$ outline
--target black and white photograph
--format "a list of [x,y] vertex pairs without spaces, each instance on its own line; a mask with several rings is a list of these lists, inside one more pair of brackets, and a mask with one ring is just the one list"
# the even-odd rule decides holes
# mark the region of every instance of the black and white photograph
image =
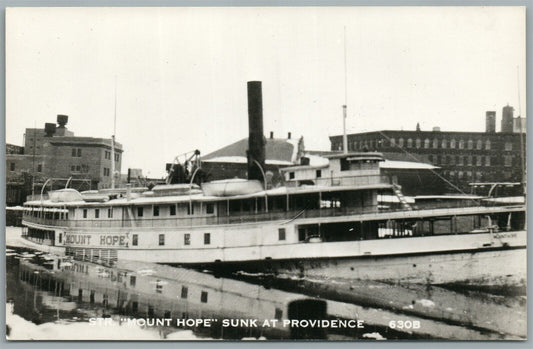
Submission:
[[526,6],[417,6],[184,7],[10,7],[5,10],[5,49],[6,337],[8,341],[350,341],[527,341],[526,114]]

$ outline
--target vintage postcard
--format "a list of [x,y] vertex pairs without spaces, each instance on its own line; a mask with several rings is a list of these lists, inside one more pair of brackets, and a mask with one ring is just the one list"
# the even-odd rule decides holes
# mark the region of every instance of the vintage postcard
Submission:
[[526,275],[526,84],[525,7],[299,7],[7,8],[6,13],[6,332],[8,340],[312,340],[335,341],[414,340],[527,340]]

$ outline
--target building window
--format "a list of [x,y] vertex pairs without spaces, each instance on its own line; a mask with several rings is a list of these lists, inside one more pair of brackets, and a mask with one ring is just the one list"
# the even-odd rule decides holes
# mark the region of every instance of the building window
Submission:
[[130,286],[135,287],[136,285],[136,276],[130,276]]
[[108,211],[108,218],[113,218],[113,208],[109,208]]
[[490,140],[487,140],[485,143],[485,150],[490,150],[491,148],[491,144]]
[[472,148],[473,150],[473,142],[472,140],[468,140],[467,143],[467,148],[471,150]]
[[153,206],[153,216],[155,217],[159,216],[159,206]]
[[431,161],[432,165],[434,163],[433,160],[433,155],[428,155],[428,159],[430,163]]
[[119,160],[119,155],[121,154],[116,153],[115,156],[115,161],[118,162]]
[[83,149],[79,148],[77,150],[77,157],[81,157],[82,155],[82,150]]
[[458,178],[461,179],[463,178],[463,171],[459,171],[458,174]]
[[400,138],[398,142],[399,147],[403,147],[404,145],[404,139],[402,138]]
[[471,155],[467,157],[467,164],[468,166],[472,166],[473,164],[473,158]]
[[316,170],[316,178],[321,178],[321,170]]
[[204,233],[204,245],[209,245],[210,243],[210,233]]
[[482,140],[478,140],[476,146],[477,149],[480,150],[482,149]]
[[505,151],[512,151],[512,143],[508,142],[506,142],[505,145]]
[[184,245],[190,245],[190,235],[189,233],[185,233],[184,236]]
[[433,148],[436,149],[438,148],[438,139],[433,139]]
[[174,205],[172,205],[168,208],[170,208],[170,215],[175,216],[176,214],[176,206]]
[[450,148],[455,149],[456,145],[456,143],[455,139],[452,139],[450,142]]
[[444,149],[448,148],[447,147],[447,141],[448,140],[444,139],[442,141],[441,147]]
[[413,144],[413,140],[410,138],[408,138],[407,141],[407,148],[412,148]]
[[143,217],[143,207],[137,207],[137,216],[139,217]]
[[289,179],[294,179],[295,177],[295,173],[293,172],[289,172]]
[[396,146],[395,138],[390,138],[390,146],[392,147]]
[[213,214],[214,212],[214,204],[212,203],[207,203],[206,208],[206,213],[209,214]]
[[512,165],[512,156],[507,155],[505,156],[504,157],[504,166],[507,167],[511,167]]
[[158,240],[159,246],[164,246],[165,244],[165,235],[163,234],[159,234],[159,236]]
[[95,209],[95,218],[99,218],[100,214],[99,216],[99,209]]
[[38,164],[37,168],[37,172],[42,172],[42,164]]
[[203,303],[207,303],[208,301],[208,292],[204,291],[202,291],[201,294],[201,302]]
[[15,163],[13,162],[11,163],[10,164],[10,171],[15,171]]
[[73,148],[72,151],[72,157],[76,157],[77,152],[75,148]]
[[188,296],[188,287],[184,286],[182,286],[181,291],[181,298],[186,299]]
[[429,139],[425,139],[424,144],[424,148],[428,149],[430,146],[430,141]]
[[415,142],[415,145],[418,150],[421,146],[421,140],[417,138]]
[[453,156],[448,157],[450,158],[449,164],[451,165],[455,165],[456,161],[454,160],[456,160],[455,156],[451,155]]
[[81,170],[81,166],[80,165],[76,165],[76,172],[80,172]]
[[476,159],[476,166],[482,166],[482,156],[477,156]]
[[491,166],[491,161],[490,156],[486,156],[485,159],[485,166],[488,166],[486,167]]
[[278,231],[279,240],[281,241],[282,240],[286,240],[286,232],[285,228],[279,228]]
[[465,141],[461,139],[460,141],[459,139],[459,149],[464,149],[465,143],[463,142]]
[[87,218],[87,209],[83,209],[83,218]]
[[133,234],[132,237],[132,246],[138,246],[138,236],[137,234]]
[[463,166],[464,164],[464,158],[463,156],[459,156],[458,166],[459,164],[459,166]]

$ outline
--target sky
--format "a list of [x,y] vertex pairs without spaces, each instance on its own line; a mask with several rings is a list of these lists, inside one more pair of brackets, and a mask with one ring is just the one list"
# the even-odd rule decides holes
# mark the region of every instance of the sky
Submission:
[[521,7],[395,7],[177,8],[9,8],[6,12],[6,143],[22,145],[25,128],[44,127],[45,122],[55,122],[57,114],[69,114],[68,128],[78,136],[111,138],[116,106],[116,138],[124,147],[122,173],[129,168],[142,168],[144,176],[159,177],[164,175],[165,164],[177,155],[197,149],[206,154],[246,137],[248,133],[246,81],[261,80],[263,85],[264,134],[274,131],[274,137],[304,137],[306,150],[329,150],[329,136],[342,134],[342,104],[348,105],[347,133],[392,129],[414,130],[418,122],[423,131],[438,126],[444,131],[485,131],[485,111],[496,110],[499,131],[502,107],[508,104],[515,107],[515,115],[526,117],[525,40],[525,9]]

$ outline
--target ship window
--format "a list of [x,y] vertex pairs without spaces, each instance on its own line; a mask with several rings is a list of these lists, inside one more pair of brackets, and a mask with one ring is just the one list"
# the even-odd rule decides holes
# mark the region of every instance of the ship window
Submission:
[[87,218],[87,209],[83,209],[83,218]]
[[165,244],[165,235],[163,234],[159,234],[159,246],[164,246]]
[[154,218],[155,216],[159,216],[159,206],[153,206],[153,214]]
[[282,240],[286,240],[286,232],[285,228],[279,228],[278,231],[279,235],[279,239],[280,241]]
[[317,178],[321,178],[321,170],[316,170],[316,176]]
[[15,171],[15,163],[11,162],[13,163],[10,163],[10,171]]
[[137,246],[138,244],[138,236],[137,234],[133,234],[132,237],[132,246]]
[[38,164],[37,171],[38,172],[42,172],[42,164]]
[[346,158],[344,158],[340,159],[341,172],[342,171],[348,171],[349,169],[349,163]]
[[170,215],[174,216],[175,214],[176,216],[176,207],[175,205],[171,205],[170,208]]
[[60,233],[58,237],[58,242],[61,243],[62,243],[62,234]]
[[95,209],[95,218],[99,218],[100,214],[99,216],[99,209]]
[[156,293],[162,293],[163,286],[161,282],[161,280],[156,280]]
[[208,301],[208,292],[204,291],[202,291],[201,294],[201,302],[203,303],[207,303]]
[[110,208],[108,210],[108,218],[113,218],[113,210],[114,209]]
[[81,157],[82,155],[82,150],[83,149],[79,148],[77,150],[77,157]]
[[188,296],[188,288],[186,286],[182,286],[181,291],[181,298],[182,298],[186,299]]
[[214,204],[212,203],[207,203],[206,208],[206,213],[209,214],[213,214],[214,212]]
[[293,172],[289,172],[289,179],[294,179],[295,177],[295,173]]
[[143,217],[143,207],[138,207],[137,210],[137,216],[139,217]]
[[135,287],[136,285],[136,276],[130,276],[130,286]]
[[189,233],[185,233],[184,236],[184,245],[190,245],[190,235]]

